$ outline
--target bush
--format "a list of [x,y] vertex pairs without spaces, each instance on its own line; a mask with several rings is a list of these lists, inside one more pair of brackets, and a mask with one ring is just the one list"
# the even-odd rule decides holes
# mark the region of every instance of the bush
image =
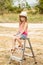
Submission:
[[43,13],[43,0],[39,0],[40,2],[39,9],[40,13]]
[[13,12],[14,13],[20,13],[23,9],[19,7],[15,7],[17,6],[13,7],[9,7],[9,11]]

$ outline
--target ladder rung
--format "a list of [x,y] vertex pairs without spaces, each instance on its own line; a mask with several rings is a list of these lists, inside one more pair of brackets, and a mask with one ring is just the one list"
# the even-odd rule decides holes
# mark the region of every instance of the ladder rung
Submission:
[[30,49],[30,47],[26,47],[28,46],[24,47]]
[[19,62],[23,61],[21,60],[23,59],[18,57],[14,56],[9,57],[13,60],[15,60]]
[[27,56],[32,57],[34,56],[30,53],[23,53]]

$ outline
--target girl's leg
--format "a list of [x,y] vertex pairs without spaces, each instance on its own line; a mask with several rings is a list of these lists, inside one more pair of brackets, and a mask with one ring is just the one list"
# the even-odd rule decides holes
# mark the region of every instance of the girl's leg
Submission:
[[13,51],[15,50],[14,47],[16,45],[16,39],[14,39],[13,42],[13,47],[12,45],[13,48],[10,50]]
[[19,43],[19,46],[22,47],[22,42],[20,38],[16,37],[16,39]]
[[14,51],[18,48],[14,47],[16,44],[16,39],[19,43],[19,47],[23,47],[21,42],[22,42],[20,38],[16,37],[14,40],[13,48],[15,49],[11,49],[11,50],[13,54],[13,50]]
[[13,42],[14,45],[13,46],[17,45],[16,44],[16,39],[14,39],[14,44]]

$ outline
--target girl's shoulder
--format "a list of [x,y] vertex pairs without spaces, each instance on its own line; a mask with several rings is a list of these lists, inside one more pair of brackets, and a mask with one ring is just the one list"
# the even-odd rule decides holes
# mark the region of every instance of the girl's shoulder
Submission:
[[28,22],[25,22],[24,26],[27,27],[28,27]]

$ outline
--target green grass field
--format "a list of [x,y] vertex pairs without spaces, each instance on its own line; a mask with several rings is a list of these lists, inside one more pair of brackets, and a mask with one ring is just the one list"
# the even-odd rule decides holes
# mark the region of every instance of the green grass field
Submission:
[[[0,15],[0,23],[6,23],[7,22],[8,23],[12,23],[20,21],[19,20],[19,14],[13,14],[15,13],[11,14],[12,13],[8,14]],[[28,22],[31,23],[43,23],[43,13],[42,15],[40,14],[35,14],[31,15],[33,14],[28,14]]]

